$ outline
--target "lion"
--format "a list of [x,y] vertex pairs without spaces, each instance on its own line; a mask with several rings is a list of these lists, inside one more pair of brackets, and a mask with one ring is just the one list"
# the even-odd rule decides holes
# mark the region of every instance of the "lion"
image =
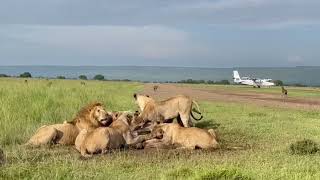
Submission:
[[180,149],[192,149],[190,150],[197,149],[215,149],[219,147],[217,140],[216,132],[212,129],[206,130],[194,127],[182,127],[177,123],[164,123],[155,126],[152,131],[148,139],[150,140],[145,141],[144,147],[152,146],[157,146],[161,145],[162,146],[167,145],[167,146],[171,145]]
[[103,107],[102,103],[96,102],[88,105],[84,107],[78,112],[76,116],[73,120],[69,122],[65,122],[61,124],[45,125],[39,128],[36,132],[29,140],[25,145],[40,146],[40,145],[51,144],[73,145],[75,142],[75,140],[81,130],[84,129],[90,131],[102,126],[106,126],[110,125],[112,121],[112,117],[111,113],[105,111],[104,107]]
[[156,92],[158,90],[159,86],[158,85],[154,85],[153,88],[154,92]]
[[75,142],[76,149],[80,152],[83,157],[90,157],[94,154],[100,153],[103,154],[107,152],[112,149],[118,149],[122,147],[133,146],[137,144],[141,143],[145,140],[146,136],[142,136],[134,137],[130,128],[130,125],[133,117],[127,113],[119,113],[117,119],[108,127],[100,127],[92,131],[89,131],[85,129],[81,130]]
[[[149,120],[150,121],[161,123],[172,123],[174,118],[177,118],[178,123],[182,126],[187,127],[192,127],[193,123],[190,117],[190,114],[193,119],[197,120],[201,120],[203,117],[201,114],[198,104],[193,100],[189,97],[184,95],[179,95],[175,96],[163,101],[156,101],[152,98],[148,96],[144,95],[134,94],[134,97],[141,111],[140,119],[136,119],[143,123]],[[198,119],[194,116],[192,112],[197,113],[202,116]],[[193,103],[198,109],[192,108]]]

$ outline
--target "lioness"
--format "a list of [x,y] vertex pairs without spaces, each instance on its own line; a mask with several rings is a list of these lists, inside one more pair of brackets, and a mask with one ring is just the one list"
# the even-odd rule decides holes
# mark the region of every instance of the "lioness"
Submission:
[[130,124],[133,117],[129,114],[123,113],[108,127],[100,127],[92,131],[88,131],[84,129],[80,132],[75,142],[76,148],[80,152],[83,157],[90,157],[94,154],[99,153],[104,153],[111,149],[117,149],[123,147],[127,145],[134,145],[139,143],[143,141],[145,136],[139,136],[135,138],[133,136],[130,129]]
[[[187,128],[185,127],[181,127],[179,124],[175,123],[163,123],[165,124],[160,124],[155,126],[152,131],[150,135],[149,139],[152,139],[145,142],[145,146],[152,146],[152,143],[161,144],[172,145],[175,147],[179,148],[194,149],[198,148],[203,149],[210,149],[210,148],[214,149],[218,147],[218,143],[216,139],[216,135],[213,129],[206,130],[194,127]],[[154,140],[154,139],[158,139],[159,140]]]
[[[134,94],[134,97],[141,111],[140,121],[144,122],[149,120],[152,121],[158,121],[158,123],[167,122],[172,122],[174,118],[177,118],[178,123],[182,126],[187,127],[193,126],[192,119],[191,121],[190,114],[194,120],[201,120],[203,116],[201,114],[198,104],[189,97],[184,95],[178,95],[163,101],[156,101],[152,98],[148,96],[144,95]],[[200,119],[195,118],[192,112],[195,112],[201,115]],[[194,103],[197,107],[197,109],[191,107]]]
[[30,138],[26,145],[31,145],[36,146],[53,143],[54,144],[73,145],[78,134],[80,130],[85,129],[89,131],[97,128],[101,126],[106,126],[111,124],[112,120],[112,115],[106,112],[102,104],[100,103],[92,103],[82,108],[71,122],[64,122],[63,124],[45,125],[39,128],[35,134]]

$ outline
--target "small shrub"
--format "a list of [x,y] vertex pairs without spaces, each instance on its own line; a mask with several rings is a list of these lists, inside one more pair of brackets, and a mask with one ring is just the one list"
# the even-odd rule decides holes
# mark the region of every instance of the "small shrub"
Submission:
[[32,76],[30,72],[25,72],[19,75],[21,76],[19,77],[24,78],[31,78]]
[[292,143],[289,148],[291,154],[297,154],[301,155],[312,154],[317,153],[315,152],[319,151],[318,145],[317,143],[313,141],[308,139],[303,139],[305,140],[294,142],[296,143]]
[[99,74],[97,75],[95,75],[93,79],[96,80],[104,80],[105,78],[103,75]]
[[81,75],[80,74],[79,79],[83,80],[87,80],[87,76],[83,75]]
[[57,79],[66,79],[66,77],[64,76],[57,76]]

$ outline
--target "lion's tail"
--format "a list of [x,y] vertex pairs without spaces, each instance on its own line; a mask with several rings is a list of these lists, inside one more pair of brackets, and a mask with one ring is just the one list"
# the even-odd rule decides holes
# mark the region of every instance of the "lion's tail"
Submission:
[[[203,117],[198,104],[196,101],[192,101],[192,102],[196,107],[197,108],[192,108],[191,113],[192,118],[198,121],[202,119]],[[192,112],[196,112],[198,114],[202,116],[199,118],[195,118],[195,117]]]

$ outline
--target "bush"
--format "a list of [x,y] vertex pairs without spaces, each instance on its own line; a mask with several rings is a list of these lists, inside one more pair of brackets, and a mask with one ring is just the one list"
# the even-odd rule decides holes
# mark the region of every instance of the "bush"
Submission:
[[66,77],[64,76],[57,76],[57,79],[66,79]]
[[87,80],[87,76],[83,75],[81,75],[80,74],[79,79],[83,80]]
[[313,154],[317,152],[319,150],[318,145],[317,143],[313,141],[308,139],[304,139],[304,140],[296,142],[291,144],[289,149],[291,154],[298,154],[300,155]]
[[105,77],[103,75],[99,74],[97,75],[95,75],[93,79],[96,80],[105,80]]
[[0,74],[0,77],[11,77],[8,75],[4,74]]
[[275,80],[273,81],[276,86],[283,86],[284,85],[283,81],[279,80]]
[[229,85],[231,83],[227,80],[223,80],[219,81],[216,81],[215,84]]
[[306,87],[308,86],[303,84],[297,83],[293,84],[290,86],[301,87]]
[[31,78],[32,77],[31,73],[27,72],[25,72],[19,75],[21,76],[19,77],[24,78]]
[[192,84],[217,84],[228,85],[231,83],[227,80],[215,81],[217,82],[210,80],[207,81],[203,80],[198,80],[189,79],[185,80],[177,81],[177,83],[181,83]]

